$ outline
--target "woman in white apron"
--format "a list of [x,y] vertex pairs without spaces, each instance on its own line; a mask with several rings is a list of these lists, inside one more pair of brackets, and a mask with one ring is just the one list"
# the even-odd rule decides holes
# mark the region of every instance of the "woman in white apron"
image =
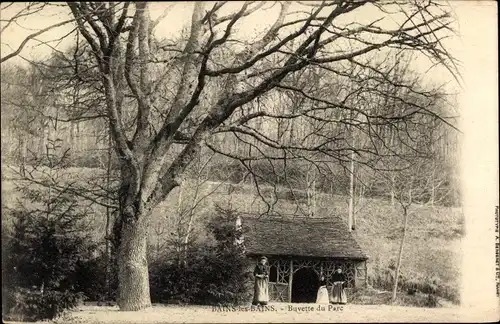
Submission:
[[328,304],[329,302],[329,298],[328,291],[326,285],[326,281],[323,275],[322,274],[320,280],[319,284],[320,286],[318,290],[317,296],[316,303],[321,304]]
[[254,272],[255,279],[254,290],[254,295],[252,305],[267,305],[269,300],[268,283],[269,285],[269,271],[267,265],[267,258],[264,256],[260,258],[259,262],[256,266]]

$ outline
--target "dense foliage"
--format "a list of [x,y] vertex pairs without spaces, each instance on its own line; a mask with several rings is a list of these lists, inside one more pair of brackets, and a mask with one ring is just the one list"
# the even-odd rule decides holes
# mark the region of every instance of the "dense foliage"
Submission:
[[209,222],[208,229],[215,239],[215,244],[198,244],[185,250],[183,254],[168,258],[164,257],[154,261],[150,265],[150,283],[152,302],[171,303],[220,304],[236,304],[248,301],[248,291],[246,285],[250,276],[248,261],[239,245],[234,245],[238,233],[235,229],[236,216],[232,213],[218,209],[219,214]]
[[[417,306],[428,307],[435,307],[439,306],[438,297],[443,298],[456,304],[460,304],[460,294],[458,288],[443,282],[440,278],[410,273],[400,273],[400,277],[398,283],[398,291],[402,292],[403,295],[415,296],[416,295],[424,295],[425,297],[421,305]],[[392,262],[386,269],[377,264],[373,266],[371,273],[369,277],[370,286],[374,288],[386,291],[391,290],[394,280],[394,270],[395,266]]]
[[[79,208],[75,197],[62,193],[55,195],[48,194],[42,190],[36,190],[32,186],[24,188],[26,197],[30,198],[31,204],[9,212],[10,226],[5,226],[2,240],[3,256],[2,260],[3,298],[3,316],[25,320],[33,320],[52,319],[62,314],[65,310],[73,308],[85,297],[90,297],[102,290],[101,277],[98,273],[100,268],[94,266],[98,260],[97,246],[90,237],[90,229],[85,221],[86,213]],[[90,292],[90,296],[84,294]]]

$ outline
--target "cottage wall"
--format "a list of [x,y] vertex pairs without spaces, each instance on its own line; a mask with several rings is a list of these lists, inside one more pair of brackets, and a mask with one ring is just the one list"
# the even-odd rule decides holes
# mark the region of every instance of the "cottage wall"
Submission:
[[367,287],[368,283],[368,276],[367,265],[366,261],[360,261],[355,264],[355,287],[360,288]]
[[[269,258],[269,268],[274,267],[273,271],[275,274],[269,284],[269,292],[270,302],[291,302],[291,291],[290,282],[293,287],[293,277],[290,279],[290,272],[294,273],[300,269],[306,267],[310,267],[317,273],[319,278],[320,273],[324,274],[328,286],[331,286],[330,278],[334,271],[335,267],[339,264],[348,278],[348,290],[352,289],[356,287],[365,287],[367,283],[366,261],[358,261],[334,259],[327,260],[313,259],[287,258],[283,259],[275,258]],[[253,296],[254,282],[253,275],[247,284],[247,289],[249,296],[249,302],[251,302]],[[248,270],[252,273],[259,258],[249,257],[250,263]]]

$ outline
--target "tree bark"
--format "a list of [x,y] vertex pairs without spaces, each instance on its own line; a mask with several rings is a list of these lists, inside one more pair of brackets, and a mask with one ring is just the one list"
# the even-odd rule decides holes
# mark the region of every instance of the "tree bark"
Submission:
[[119,294],[118,305],[121,311],[135,311],[147,308],[151,306],[148,268],[147,257],[147,224],[145,215],[135,215],[135,219],[131,219],[125,215],[121,216],[128,220],[122,222],[121,237],[119,251],[119,271],[118,275],[119,283]]
[[354,164],[354,151],[351,152],[350,171],[350,176],[349,197],[349,208],[348,223],[349,231],[351,231],[355,229],[354,210],[354,201],[355,189],[354,184],[355,178],[354,171],[355,173]]
[[[111,212],[109,207],[106,207],[106,234],[105,240],[106,248],[105,261],[106,265],[105,274],[106,296],[106,300],[109,300],[111,295],[110,277],[111,273],[111,240],[110,242],[111,231],[110,227],[111,223]],[[111,169],[112,147],[112,143],[111,134],[108,134],[107,160],[106,181],[106,188],[109,193],[110,191],[110,177]],[[71,124],[71,134],[73,135],[73,124]],[[112,203],[110,197],[108,197],[108,204]],[[73,141],[73,136],[71,137]]]
[[396,181],[395,180],[395,175],[393,174],[391,174],[391,180],[390,178],[391,183],[391,187],[390,191],[391,197],[391,205],[394,206],[395,204],[396,199],[395,186]]
[[123,163],[121,167],[121,173],[122,181],[119,192],[119,217],[117,226],[118,254],[118,305],[121,311],[135,311],[151,307],[147,255],[147,246],[148,228],[151,208],[144,203],[141,195],[141,191],[137,192],[136,185],[139,181],[136,179],[138,172],[134,170],[127,163]]
[[430,183],[431,183],[430,196],[428,203],[430,206],[434,207],[435,203],[435,192],[436,188],[435,179],[436,179],[435,175],[435,171],[436,167],[435,163],[433,163],[431,176]]
[[24,178],[25,174],[26,161],[27,151],[27,146],[26,139],[24,136],[20,136],[19,138],[20,146],[20,159],[19,159],[21,164],[20,168],[21,174]]
[[396,301],[398,282],[401,264],[403,252],[403,249],[405,241],[407,229],[408,215],[407,208],[403,207],[404,217],[404,221],[403,232],[399,250],[397,262],[395,271],[394,282],[392,298],[392,304]]
[[306,181],[307,187],[306,191],[307,195],[307,204],[309,217],[313,217],[316,213],[316,202],[315,191],[316,181],[315,176],[316,178],[315,169],[311,170],[311,169],[310,165],[306,174]]

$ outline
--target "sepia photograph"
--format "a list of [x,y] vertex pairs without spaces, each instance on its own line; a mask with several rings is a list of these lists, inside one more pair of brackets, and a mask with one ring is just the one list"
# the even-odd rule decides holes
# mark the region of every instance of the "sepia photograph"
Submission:
[[276,1],[4,2],[0,3],[2,292],[2,322],[7,323],[115,323],[246,323],[495,322],[500,320],[500,271],[497,1],[439,0],[327,0],[323,1]]

